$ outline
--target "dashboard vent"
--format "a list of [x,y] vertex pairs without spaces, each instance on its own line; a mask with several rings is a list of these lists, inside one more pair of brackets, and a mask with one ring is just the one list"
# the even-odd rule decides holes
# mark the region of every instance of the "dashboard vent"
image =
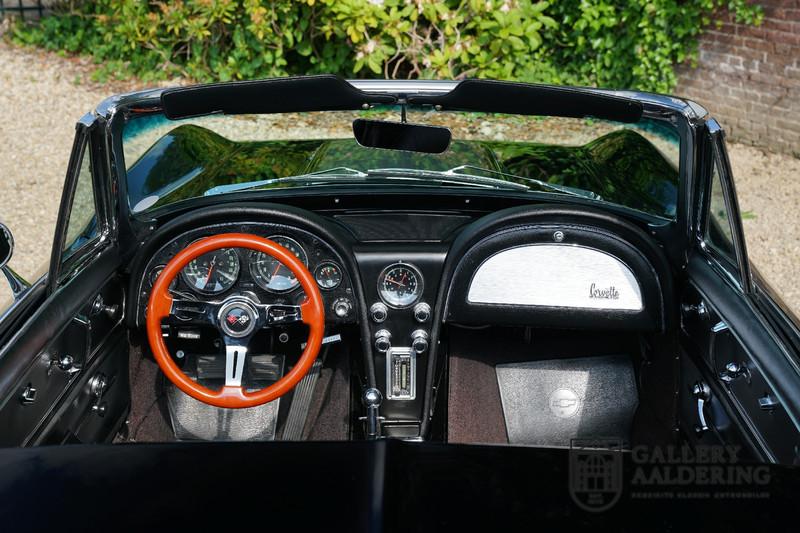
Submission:
[[446,239],[458,229],[472,221],[471,217],[463,215],[420,213],[366,213],[360,214],[337,215],[336,219],[347,226],[361,242],[438,242]]

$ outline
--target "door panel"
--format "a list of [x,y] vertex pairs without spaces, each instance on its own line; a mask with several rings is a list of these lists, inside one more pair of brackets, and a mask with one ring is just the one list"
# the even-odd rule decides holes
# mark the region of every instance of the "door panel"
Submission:
[[88,443],[111,441],[124,421],[129,411],[130,394],[127,358],[128,346],[124,328],[118,326],[82,375],[82,379],[73,387],[54,415],[31,443],[37,445],[45,444]]
[[44,418],[48,415],[72,382],[76,379],[81,367],[85,364],[88,351],[88,328],[86,323],[73,318],[66,325],[42,351],[35,355],[30,366],[20,379],[11,397],[0,410],[0,427],[5,428],[0,434],[0,446],[13,446],[27,443]]
[[[0,428],[0,446],[20,446],[43,440],[43,429],[55,423],[54,413],[63,412],[64,402],[74,402],[77,397],[76,392],[86,386],[93,376],[92,371],[97,364],[108,364],[117,368],[121,365],[127,370],[127,344],[119,341],[125,338],[123,322],[123,285],[117,277],[119,258],[115,247],[108,247],[91,261],[66,284],[58,288],[20,328],[10,341],[0,351]],[[129,400],[127,378],[124,387],[115,385],[114,391],[124,396],[125,409]],[[92,441],[105,439],[107,435],[89,435],[90,430],[84,430],[84,436]],[[26,400],[21,396],[29,386],[37,391]],[[103,299],[103,307],[98,307],[95,303],[99,294]],[[119,412],[116,396],[112,416]],[[63,357],[68,355],[72,357],[69,365]],[[80,432],[82,424],[70,429]]]
[[[725,434],[720,439],[741,440],[733,443],[752,449],[756,456],[767,460],[790,464],[797,463],[800,446],[800,431],[795,421],[800,410],[800,376],[793,362],[793,356],[774,334],[756,307],[750,304],[747,296],[727,282],[709,261],[695,257],[690,261],[688,270],[690,282],[683,296],[681,328],[683,346],[691,363],[684,363],[682,407],[684,419],[682,427],[691,440],[697,437],[693,429],[698,417],[697,396],[692,394],[694,386],[699,380],[709,385],[711,400],[705,405],[712,433]],[[725,427],[728,422],[726,415],[739,429],[739,435]],[[723,409],[714,411],[717,405]]]
[[[717,385],[713,379],[709,379],[709,373],[701,371],[700,367],[703,363],[695,364],[694,358],[683,351],[681,359],[681,377],[680,398],[681,412],[679,417],[681,429],[689,442],[695,445],[728,445],[739,446],[742,451],[739,455],[741,459],[766,460],[761,449],[743,429],[745,424],[721,399],[725,394]],[[699,398],[697,391],[698,387],[706,388],[707,398]]]

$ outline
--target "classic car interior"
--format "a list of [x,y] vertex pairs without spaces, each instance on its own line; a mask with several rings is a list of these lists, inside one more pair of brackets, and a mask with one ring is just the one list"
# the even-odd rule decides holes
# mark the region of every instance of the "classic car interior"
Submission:
[[[452,443],[569,447],[575,439],[617,439],[624,450],[643,444],[735,444],[752,459],[792,464],[798,460],[800,400],[791,322],[750,271],[720,132],[699,106],[674,99],[586,90],[570,95],[533,86],[489,82],[430,84],[414,93],[367,82],[356,84],[320,76],[293,86],[233,84],[141,93],[112,99],[82,120],[69,173],[49,276],[32,285],[4,318],[0,362],[2,446],[237,440],[359,440],[385,438]],[[611,132],[573,149],[539,144],[535,156],[515,154],[502,142],[473,144],[455,134],[440,157],[441,131],[424,151],[424,133],[362,125],[359,139],[274,141],[232,140],[190,118],[215,112],[218,116],[361,109],[364,102],[387,109],[470,110],[524,115],[595,116],[628,124],[646,119],[673,127],[681,141],[671,162],[630,128]],[[536,184],[536,174],[524,175],[538,193],[490,182],[534,165],[553,176],[547,164],[567,166],[600,181],[619,170],[653,177],[643,185],[624,176],[604,189],[576,180]],[[140,118],[168,124],[130,159],[123,129]],[[85,175],[90,175],[96,211],[88,224],[71,225]],[[442,166],[415,167],[440,172],[433,187],[415,183],[419,176],[399,169],[411,154]],[[488,167],[488,152],[497,169],[480,174],[446,170],[460,165]],[[293,162],[283,176],[264,175],[277,158]],[[331,101],[307,104],[312,79]],[[313,186],[283,187],[285,176],[314,178]],[[259,89],[270,97],[254,99],[248,91]],[[243,160],[263,165],[252,173]]]

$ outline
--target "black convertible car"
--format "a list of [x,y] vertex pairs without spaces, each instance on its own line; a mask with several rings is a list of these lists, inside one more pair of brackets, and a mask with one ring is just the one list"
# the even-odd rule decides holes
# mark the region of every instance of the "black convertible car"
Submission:
[[[698,103],[654,94],[488,81],[348,81],[327,75],[142,91],[109,98],[79,121],[47,275],[30,285],[3,265],[16,299],[0,319],[0,517],[3,531],[126,529],[223,526],[267,528],[286,521],[301,530],[547,529],[577,525],[637,530],[764,527],[782,531],[798,492],[795,465],[800,459],[800,333],[795,319],[749,263],[723,132]],[[5,266],[14,248],[9,229],[1,227],[0,258]]]

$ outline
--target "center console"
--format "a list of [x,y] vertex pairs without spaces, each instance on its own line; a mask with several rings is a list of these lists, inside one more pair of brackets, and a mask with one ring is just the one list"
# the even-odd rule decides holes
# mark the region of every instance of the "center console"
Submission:
[[354,250],[369,308],[369,332],[371,340],[371,353],[374,361],[377,387],[383,399],[380,409],[384,436],[418,438],[422,413],[429,346],[437,340],[431,337],[433,308],[448,247],[441,243],[417,243],[372,243],[356,246]]

